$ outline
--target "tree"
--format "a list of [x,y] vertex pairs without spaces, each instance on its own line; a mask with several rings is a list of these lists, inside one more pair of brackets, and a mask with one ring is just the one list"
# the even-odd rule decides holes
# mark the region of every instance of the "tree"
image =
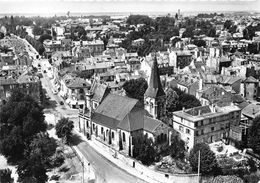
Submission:
[[242,178],[241,180],[241,178],[234,175],[230,175],[224,176],[221,175],[214,177],[213,180],[212,180],[208,183],[228,183],[226,182],[231,183],[242,183],[244,182]]
[[[182,110],[183,106],[186,110],[187,109],[195,107],[201,106],[200,102],[195,96],[191,95],[188,94],[175,87],[171,89],[177,93],[176,100],[171,100],[167,101],[168,108],[166,105],[166,108],[168,113],[176,111]],[[168,98],[172,97],[169,94],[171,93],[168,93]],[[167,93],[166,96],[167,98]]]
[[232,25],[232,21],[230,20],[226,20],[224,23],[224,27],[225,29],[229,29]]
[[47,171],[47,170],[40,160],[40,157],[38,156],[34,156],[36,157],[30,157],[20,162],[19,163],[17,170],[19,177],[18,181],[24,183],[30,182],[35,183],[44,183],[48,180]]
[[48,34],[44,34],[42,35],[41,35],[38,41],[42,43],[46,40],[49,40],[47,39],[51,40],[52,38],[52,36]]
[[12,183],[11,173],[12,173],[10,169],[0,169],[0,182],[3,183]]
[[179,97],[175,91],[171,88],[168,88],[166,91],[166,112],[168,117],[172,117],[172,115],[171,115],[173,111],[177,108],[178,101],[178,97]]
[[34,35],[41,35],[45,32],[44,31],[41,27],[37,26],[34,26],[33,31],[32,31]]
[[126,92],[127,96],[137,99],[143,103],[144,98],[144,94],[148,87],[147,81],[143,78],[140,78],[136,79],[132,79],[127,81],[123,84],[123,88]]
[[193,34],[194,27],[190,26],[189,28],[188,26],[184,32],[183,31],[182,38],[188,38],[186,37],[193,38],[194,36],[194,32]]
[[138,160],[140,160],[143,164],[148,165],[152,164],[155,160],[156,156],[156,151],[154,147],[154,144],[152,139],[147,137],[147,135],[143,135],[143,134],[134,138],[133,139],[133,143],[134,147],[133,152],[133,157],[137,159]]
[[248,142],[248,147],[253,149],[254,152],[258,154],[260,154],[260,116],[257,116],[253,121],[252,125],[249,127]]
[[72,131],[74,127],[73,122],[74,121],[72,121],[67,118],[61,118],[58,122],[55,127],[57,136],[60,138],[61,138],[65,139],[65,143],[69,143],[71,139],[72,135]]
[[175,19],[178,20],[178,14],[176,13],[175,15]]
[[216,29],[215,28],[211,28],[211,30],[210,28],[207,34],[207,36],[212,37],[216,37]]
[[216,170],[218,166],[216,158],[214,152],[210,150],[209,146],[207,144],[203,143],[198,143],[191,149],[189,157],[189,161],[191,166],[194,171],[198,171],[198,167],[199,151],[200,153],[200,173],[204,174],[209,174]]
[[46,182],[48,177],[46,173],[49,168],[53,168],[60,165],[55,162],[55,164],[54,165],[54,161],[56,161],[56,151],[57,145],[55,139],[49,137],[47,133],[38,133],[27,148],[25,152],[26,156],[23,160],[18,163],[18,167],[17,171],[19,176],[19,181],[24,182],[28,182],[28,179],[33,180],[38,183],[44,183]]
[[193,44],[199,47],[206,47],[206,41],[200,39],[200,40],[195,39],[194,41],[193,39]]
[[1,107],[0,112],[0,153],[6,157],[9,162],[16,163],[20,160],[24,158],[24,152],[26,148],[31,142],[36,134],[40,132],[45,132],[47,127],[46,123],[44,122],[44,118],[43,111],[42,107],[30,96],[17,89],[15,89],[11,95],[9,99],[5,105]]
[[170,154],[172,158],[183,160],[185,156],[186,149],[185,146],[185,142],[177,136],[173,136],[175,137],[172,137],[171,142],[171,146],[169,147],[170,151]]

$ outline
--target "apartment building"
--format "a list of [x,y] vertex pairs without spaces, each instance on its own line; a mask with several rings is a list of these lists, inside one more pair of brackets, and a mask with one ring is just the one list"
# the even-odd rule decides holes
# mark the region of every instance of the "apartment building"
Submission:
[[207,143],[211,143],[219,140],[226,139],[229,137],[230,128],[233,126],[238,126],[240,121],[241,115],[241,109],[231,103],[231,104],[223,106],[224,105],[214,105],[202,106],[180,111],[173,112],[173,118],[172,123],[174,130],[176,130],[180,136],[182,140],[186,141],[186,146],[189,151],[195,144],[203,142]]

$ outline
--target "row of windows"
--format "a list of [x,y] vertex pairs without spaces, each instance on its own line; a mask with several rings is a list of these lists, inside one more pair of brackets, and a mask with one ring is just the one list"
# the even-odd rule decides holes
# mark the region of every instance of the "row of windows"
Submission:
[[[220,129],[223,130],[226,128],[226,129],[229,128],[230,128],[230,123],[225,123],[227,124],[221,124],[221,125]],[[202,130],[196,130],[195,132],[195,136],[203,135],[204,133],[204,129],[200,129]],[[212,128],[211,126],[211,131],[209,132],[213,132],[217,130],[214,126]]]
[[[184,132],[184,127],[180,125],[179,128],[180,131],[183,132]],[[190,134],[190,129],[186,128],[185,133]]]
[[[213,118],[209,119],[209,124],[212,123],[214,123],[218,121],[224,121],[228,119],[230,117],[227,115],[219,117],[216,118]],[[204,125],[204,121],[202,120],[200,121],[198,121],[194,123],[195,128],[196,127],[199,127]],[[237,119],[240,115],[238,112],[237,114],[233,113],[232,112],[231,117],[232,119],[236,117]]]

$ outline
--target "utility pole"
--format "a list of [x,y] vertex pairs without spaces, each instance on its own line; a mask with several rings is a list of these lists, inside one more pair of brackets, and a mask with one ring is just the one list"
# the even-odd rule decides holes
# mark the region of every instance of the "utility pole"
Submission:
[[200,183],[200,174],[199,176],[200,172],[200,151],[199,149],[198,160],[198,183]]
[[81,163],[82,165],[83,170],[82,183],[84,183],[84,159],[83,158],[85,157],[82,157]]

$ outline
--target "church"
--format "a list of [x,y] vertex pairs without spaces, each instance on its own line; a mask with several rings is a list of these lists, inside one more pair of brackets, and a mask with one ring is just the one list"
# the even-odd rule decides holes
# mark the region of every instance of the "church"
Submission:
[[160,120],[165,114],[165,102],[166,96],[161,84],[158,67],[156,56],[153,62],[151,74],[148,87],[144,95],[144,104],[141,104],[139,100],[125,96],[109,93],[106,84],[94,83],[87,95],[86,108],[83,112],[79,113],[79,131],[85,135],[90,139],[94,139],[99,141],[118,151],[122,151],[131,156],[133,147],[133,141],[142,134],[147,136],[157,143],[167,143],[169,138],[169,133],[170,127]]

